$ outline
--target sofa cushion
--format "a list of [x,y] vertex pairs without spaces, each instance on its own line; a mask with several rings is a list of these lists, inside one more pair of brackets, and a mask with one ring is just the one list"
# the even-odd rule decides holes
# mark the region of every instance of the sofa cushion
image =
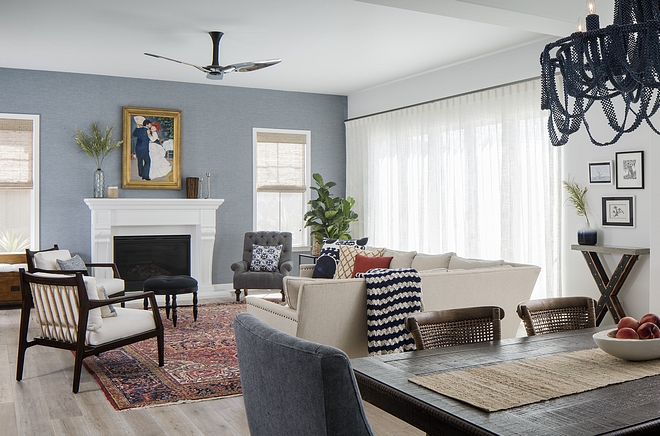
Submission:
[[372,251],[362,249],[356,246],[340,246],[340,254],[339,258],[333,279],[338,279],[351,278],[353,275],[353,271],[356,255],[359,254],[370,257],[377,257],[381,256],[385,249],[380,249]]
[[263,272],[277,272],[279,267],[279,261],[283,245],[271,246],[266,246],[256,245],[252,244],[252,257],[250,267],[250,271]]
[[335,273],[340,254],[339,251],[340,246],[356,246],[364,250],[368,239],[367,237],[357,240],[348,240],[324,239],[322,249],[317,259],[313,274],[312,275],[313,278],[333,278]]
[[381,256],[375,257],[365,256],[358,253],[355,258],[354,268],[351,277],[355,277],[359,273],[363,273],[368,271],[374,268],[390,268],[390,265],[393,258],[392,256]]
[[51,251],[46,251],[35,253],[33,258],[34,260],[35,267],[39,269],[50,270],[59,270],[60,268],[57,259],[70,259],[71,257],[69,250],[49,250]]
[[384,253],[383,252],[383,257],[391,257],[393,258],[390,264],[389,268],[394,269],[408,268],[412,268],[412,263],[417,253],[416,251],[411,251],[409,252],[386,249]]
[[453,255],[450,261],[448,268],[451,269],[470,269],[483,268],[496,267],[504,265],[504,260],[489,260],[473,259],[463,258],[459,256]]
[[80,256],[77,254],[69,259],[58,259],[56,260],[59,267],[58,269],[65,270],[74,270],[81,271],[87,269],[85,263]]
[[423,254],[417,253],[412,262],[411,267],[419,271],[431,269],[442,268],[449,268],[449,264],[451,259],[456,254],[453,252],[448,252],[448,253],[433,255]]

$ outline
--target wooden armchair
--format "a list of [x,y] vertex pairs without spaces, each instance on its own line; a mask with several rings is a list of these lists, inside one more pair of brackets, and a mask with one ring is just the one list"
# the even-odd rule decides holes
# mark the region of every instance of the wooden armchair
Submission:
[[71,262],[72,258],[69,250],[61,250],[56,243],[52,248],[43,250],[33,251],[26,248],[27,268],[30,273],[42,272],[71,274],[78,271],[85,275],[90,275],[94,276],[95,269],[99,268],[112,271],[111,277],[107,277],[108,274],[98,274],[97,281],[97,286],[103,286],[110,297],[123,295],[125,289],[125,285],[124,281],[121,277],[117,266],[113,263],[84,263],[85,267],[81,269],[62,269],[58,260]]
[[[163,326],[155,297],[153,292],[138,293],[130,296],[100,299],[94,277],[83,275],[80,271],[74,274],[28,273],[20,269],[22,297],[16,377],[17,382],[22,379],[26,348],[39,345],[75,351],[75,358],[73,384],[73,392],[78,393],[83,359],[89,356],[94,355],[129,344],[151,338],[157,338],[159,365],[164,366],[164,339]],[[109,305],[134,300],[142,300],[148,297],[152,310],[133,309],[114,307],[110,310]],[[40,329],[40,336],[28,342],[28,333],[32,304],[35,310]],[[101,307],[106,307],[109,313],[113,311],[117,315],[103,317]]]
[[494,306],[480,306],[475,307],[451,309],[416,313],[407,318],[405,324],[408,331],[412,334],[417,350],[444,347],[465,344],[501,340],[501,321],[504,317],[504,309]]
[[596,326],[595,303],[591,297],[563,297],[532,300],[521,302],[517,308],[518,315],[523,321],[528,336],[594,327]]

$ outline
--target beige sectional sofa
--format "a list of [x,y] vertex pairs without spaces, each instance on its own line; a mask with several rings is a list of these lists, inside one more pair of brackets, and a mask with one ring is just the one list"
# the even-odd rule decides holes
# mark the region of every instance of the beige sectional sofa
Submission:
[[[342,349],[350,358],[367,356],[366,282],[361,278],[339,279],[311,279],[314,265],[300,265],[300,276],[288,276],[283,279],[288,304],[284,306],[253,296],[246,297],[247,311],[273,327],[295,336]],[[383,256],[393,256],[391,268],[411,267],[418,270],[421,278],[423,310],[433,310],[486,305],[496,305],[504,309],[505,317],[502,322],[502,338],[515,337],[521,322],[515,311],[519,302],[529,299],[540,271],[538,266],[496,261],[465,259],[450,253],[439,255],[427,255],[411,252],[405,253],[387,250]]]

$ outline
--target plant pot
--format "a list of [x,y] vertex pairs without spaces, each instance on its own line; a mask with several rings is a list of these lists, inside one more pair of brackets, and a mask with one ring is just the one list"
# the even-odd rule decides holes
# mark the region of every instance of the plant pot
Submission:
[[311,254],[313,256],[319,256],[321,249],[322,248],[320,243],[315,239],[314,238]]
[[583,245],[597,245],[597,230],[593,229],[588,224],[587,226],[578,230],[578,244]]

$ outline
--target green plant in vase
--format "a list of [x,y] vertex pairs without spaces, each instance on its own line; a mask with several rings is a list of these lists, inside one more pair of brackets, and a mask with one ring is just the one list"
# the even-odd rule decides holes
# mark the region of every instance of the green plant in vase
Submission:
[[578,244],[583,245],[596,245],[597,241],[597,231],[591,228],[588,213],[588,205],[585,197],[588,190],[587,187],[582,187],[573,179],[569,181],[563,181],[563,185],[568,194],[567,201],[575,208],[577,216],[583,216],[586,221],[586,227],[578,230]]
[[92,135],[85,134],[80,128],[76,127],[77,133],[75,137],[76,142],[80,148],[93,158],[96,165],[96,170],[94,174],[94,198],[103,198],[105,194],[104,174],[101,168],[103,160],[109,153],[122,145],[123,141],[113,141],[112,132],[114,126],[106,127],[104,135],[98,128],[98,123],[94,122],[92,126]]
[[351,239],[349,228],[351,222],[357,221],[358,215],[352,209],[356,201],[352,197],[343,198],[331,195],[329,190],[337,184],[331,181],[325,182],[320,174],[316,173],[312,175],[317,185],[318,186],[310,188],[317,192],[317,198],[307,202],[312,208],[304,214],[305,223],[305,227],[311,227],[311,234],[314,239],[314,247],[312,251],[312,255],[317,255],[323,238],[340,239],[346,240]]

